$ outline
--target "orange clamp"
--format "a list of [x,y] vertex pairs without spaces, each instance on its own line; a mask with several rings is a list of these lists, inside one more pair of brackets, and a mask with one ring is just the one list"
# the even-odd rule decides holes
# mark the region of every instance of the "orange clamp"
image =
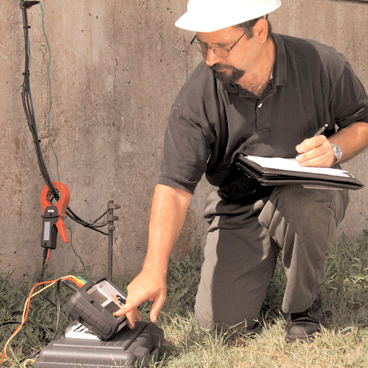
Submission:
[[56,206],[58,210],[60,216],[55,224],[60,235],[64,243],[69,243],[69,239],[66,230],[66,228],[63,216],[65,216],[66,212],[69,202],[70,198],[70,194],[69,190],[65,184],[61,183],[59,187],[59,182],[55,182],[53,183],[59,194],[59,199],[56,204],[52,204],[51,199],[52,201],[52,192],[47,185],[44,187],[41,193],[40,199],[44,214],[46,207],[51,206]]

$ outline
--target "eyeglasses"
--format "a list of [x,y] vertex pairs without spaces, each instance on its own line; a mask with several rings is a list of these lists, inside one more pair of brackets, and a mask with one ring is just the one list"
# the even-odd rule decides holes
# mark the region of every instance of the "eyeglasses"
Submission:
[[192,40],[191,40],[190,44],[195,46],[198,50],[200,52],[201,52],[203,57],[206,57],[207,53],[209,49],[216,55],[219,57],[224,58],[228,57],[230,52],[247,32],[246,30],[239,38],[229,49],[223,46],[209,46],[205,43],[201,42],[198,40],[196,40],[197,36],[196,34]]

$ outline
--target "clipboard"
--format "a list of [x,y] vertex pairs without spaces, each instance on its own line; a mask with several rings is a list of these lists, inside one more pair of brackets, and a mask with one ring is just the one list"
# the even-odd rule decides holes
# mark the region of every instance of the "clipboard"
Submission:
[[333,168],[322,168],[300,167],[296,160],[291,158],[281,158],[277,157],[273,158],[246,155],[240,154],[236,164],[238,168],[242,169],[247,176],[256,179],[262,186],[272,186],[292,184],[301,184],[305,187],[311,189],[315,188],[322,189],[350,189],[357,190],[365,187],[361,182],[345,170]]

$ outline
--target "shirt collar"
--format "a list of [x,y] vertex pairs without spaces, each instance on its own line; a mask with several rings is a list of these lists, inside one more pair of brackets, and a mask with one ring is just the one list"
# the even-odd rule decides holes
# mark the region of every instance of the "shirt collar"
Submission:
[[282,38],[279,34],[273,34],[273,39],[275,44],[276,50],[276,56],[275,63],[273,71],[273,75],[275,82],[276,85],[280,86],[285,84],[287,80],[286,58],[286,54],[284,42]]

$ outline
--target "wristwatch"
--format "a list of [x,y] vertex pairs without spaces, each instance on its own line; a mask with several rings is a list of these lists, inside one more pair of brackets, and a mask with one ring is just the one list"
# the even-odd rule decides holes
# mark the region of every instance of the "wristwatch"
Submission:
[[335,160],[334,164],[336,164],[340,162],[342,158],[342,151],[341,149],[337,144],[330,142],[332,146],[335,158]]

